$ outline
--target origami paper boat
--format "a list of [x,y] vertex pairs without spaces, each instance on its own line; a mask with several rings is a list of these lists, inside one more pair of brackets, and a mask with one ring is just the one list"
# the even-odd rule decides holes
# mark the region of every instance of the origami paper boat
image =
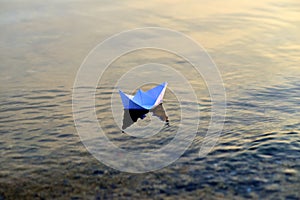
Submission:
[[149,110],[155,107],[161,103],[162,103],[163,97],[167,86],[167,82],[165,82],[145,92],[140,89],[137,92],[134,96],[126,94],[120,90],[119,89],[119,93],[121,97],[124,108],[125,109],[142,109]]

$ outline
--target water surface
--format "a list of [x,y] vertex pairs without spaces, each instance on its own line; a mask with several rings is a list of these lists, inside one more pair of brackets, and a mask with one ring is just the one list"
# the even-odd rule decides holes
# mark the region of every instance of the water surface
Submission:
[[[300,177],[300,73],[299,69],[300,57],[300,4],[294,0],[279,1],[271,0],[257,2],[232,0],[226,1],[190,1],[186,3],[179,1],[160,1],[142,2],[134,0],[120,2],[102,1],[64,1],[39,2],[25,1],[1,1],[0,6],[0,58],[1,62],[0,93],[0,163],[0,199],[21,198],[140,198],[159,199],[163,198],[230,199],[299,199]],[[223,77],[227,96],[227,114],[224,129],[218,143],[206,158],[198,158],[198,152],[210,119],[210,98],[203,80],[190,72],[189,65],[173,55],[153,50],[132,53],[115,61],[112,66],[130,66],[155,61],[180,68],[182,72],[190,77],[198,97],[198,102],[188,102],[199,106],[201,113],[198,133],[192,145],[179,160],[167,167],[158,171],[142,174],[130,174],[114,170],[98,162],[83,146],[76,132],[72,114],[72,88],[76,73],[85,57],[92,48],[108,37],[121,31],[145,26],[157,26],[170,28],[186,34],[204,46],[217,64]],[[148,148],[156,148],[166,143],[174,136],[179,118],[178,103],[170,91],[166,93],[164,107],[170,119],[170,127],[163,130],[165,134],[159,134],[142,142],[138,139],[128,142],[129,136],[122,134],[111,117],[110,102],[112,87],[104,84],[97,88],[97,115],[103,126],[110,133],[109,138],[121,147],[136,150]],[[107,73],[106,79],[112,79],[115,75]]]

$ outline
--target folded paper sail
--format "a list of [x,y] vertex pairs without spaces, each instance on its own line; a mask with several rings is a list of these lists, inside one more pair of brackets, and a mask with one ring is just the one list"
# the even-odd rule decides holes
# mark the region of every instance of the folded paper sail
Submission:
[[125,109],[144,109],[149,110],[155,107],[161,103],[162,103],[163,97],[167,86],[167,82],[165,82],[145,92],[140,89],[137,92],[134,96],[126,94],[120,90],[119,89],[119,93],[121,97],[124,108]]

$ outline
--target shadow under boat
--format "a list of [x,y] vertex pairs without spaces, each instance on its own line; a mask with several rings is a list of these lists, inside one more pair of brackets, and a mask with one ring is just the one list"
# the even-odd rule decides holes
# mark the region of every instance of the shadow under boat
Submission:
[[124,109],[123,121],[122,130],[123,131],[127,128],[129,127],[140,119],[143,120],[146,116],[147,113],[152,113],[152,115],[157,117],[162,121],[166,123],[166,125],[169,125],[168,115],[167,117],[166,112],[162,104],[162,103],[150,110],[140,109]]

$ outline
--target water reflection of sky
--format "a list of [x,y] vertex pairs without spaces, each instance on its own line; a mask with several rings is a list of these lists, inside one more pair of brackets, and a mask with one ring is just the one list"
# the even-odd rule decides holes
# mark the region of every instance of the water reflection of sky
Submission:
[[[37,87],[37,82],[44,87],[48,85],[64,85],[71,86],[76,72],[83,59],[90,49],[105,38],[120,31],[143,26],[161,26],[171,28],[187,34],[206,47],[212,55],[223,73],[223,77],[232,79],[226,82],[231,89],[237,84],[249,82],[253,84],[253,79],[265,82],[264,77],[268,75],[268,81],[280,81],[281,74],[297,73],[297,63],[299,63],[299,18],[297,12],[297,4],[293,1],[281,3],[268,2],[228,1],[225,6],[221,1],[182,4],[174,3],[168,1],[141,3],[133,2],[129,4],[121,3],[106,3],[98,3],[91,1],[83,3],[57,2],[55,1],[46,5],[42,3],[14,3],[2,2],[1,23],[1,36],[4,49],[1,53],[1,68],[4,75],[1,80],[8,87],[13,87],[17,84],[29,87]],[[55,81],[45,78],[50,74],[56,77]],[[236,76],[236,70],[243,76]],[[255,72],[255,77],[251,76]]]

